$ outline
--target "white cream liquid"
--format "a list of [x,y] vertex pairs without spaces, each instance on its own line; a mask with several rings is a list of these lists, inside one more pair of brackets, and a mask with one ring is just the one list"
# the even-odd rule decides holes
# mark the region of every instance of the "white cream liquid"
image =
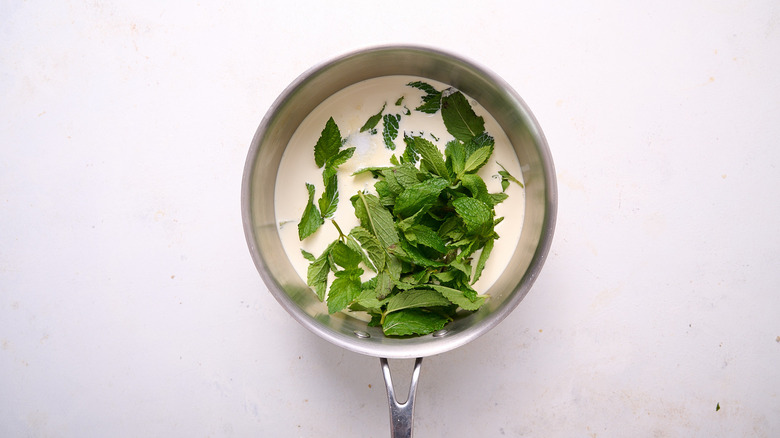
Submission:
[[[338,126],[342,137],[347,139],[343,147],[356,147],[353,157],[340,167],[338,177],[339,203],[334,218],[345,234],[359,223],[349,199],[361,189],[376,194],[374,184],[377,180],[368,173],[352,177],[354,171],[370,166],[390,166],[390,155],[401,156],[405,146],[403,139],[404,132],[417,135],[424,132],[424,137],[438,146],[440,150],[453,138],[447,131],[439,112],[432,115],[413,110],[421,104],[421,97],[426,93],[405,84],[418,80],[429,83],[438,90],[444,90],[450,86],[432,80],[409,76],[386,76],[357,83],[336,93],[317,106],[305,119],[294,133],[283,155],[277,176],[275,190],[275,213],[280,237],[287,256],[301,278],[306,281],[309,262],[300,254],[302,248],[318,257],[330,242],[338,238],[338,232],[329,219],[312,235],[303,241],[299,240],[297,226],[308,200],[305,181],[316,186],[315,203],[323,192],[322,170],[315,165],[314,147],[328,119],[332,116]],[[481,277],[474,285],[475,290],[483,294],[504,271],[519,239],[524,218],[525,190],[513,182],[505,191],[509,198],[495,207],[496,215],[505,219],[494,229],[499,235]],[[475,101],[467,97],[476,114],[484,118],[486,131],[495,139],[494,152],[488,163],[477,172],[484,180],[490,193],[501,192],[500,179],[495,177],[500,169],[499,162],[518,180],[523,181],[519,162],[506,135],[490,114]],[[386,104],[383,114],[401,114],[395,151],[386,149],[382,136],[382,120],[376,125],[377,133],[372,135],[367,131],[360,134],[360,129],[369,118],[378,112]],[[405,97],[399,107],[394,104],[401,96]],[[405,116],[406,108],[412,112]]]

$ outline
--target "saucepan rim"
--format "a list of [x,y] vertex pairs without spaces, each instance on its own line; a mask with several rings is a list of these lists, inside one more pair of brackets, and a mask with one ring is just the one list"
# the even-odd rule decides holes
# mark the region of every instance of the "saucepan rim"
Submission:
[[[528,292],[538,276],[550,250],[557,216],[557,185],[552,157],[545,137],[538,123],[528,107],[513,88],[496,74],[461,56],[435,48],[417,45],[380,45],[352,51],[314,66],[295,79],[272,104],[258,127],[250,145],[244,168],[241,192],[242,221],[249,250],[255,265],[267,288],[292,317],[312,332],[334,344],[355,352],[372,356],[397,359],[429,356],[446,352],[470,342],[493,328],[514,310]],[[513,124],[523,124],[523,135],[534,144],[535,170],[540,185],[539,204],[543,210],[538,215],[534,248],[527,249],[527,267],[519,278],[497,308],[485,312],[459,328],[451,330],[444,336],[428,336],[411,338],[384,338],[373,328],[354,326],[342,316],[315,315],[310,309],[303,309],[293,297],[289,284],[281,280],[269,263],[269,256],[263,256],[265,248],[260,248],[259,234],[270,232],[271,223],[258,224],[255,218],[258,209],[274,207],[256,205],[254,180],[263,171],[276,173],[278,168],[265,169],[258,161],[266,142],[285,122],[279,119],[295,99],[301,99],[301,90],[309,90],[324,77],[335,74],[346,65],[384,57],[432,61],[427,68],[437,72],[444,66],[451,68],[455,75],[451,81],[442,81],[462,90],[479,102],[478,90],[466,91],[468,83],[456,83],[466,77],[479,78],[486,91],[500,96],[501,104],[510,115]],[[321,101],[338,89],[314,99]],[[370,77],[403,73],[388,72]],[[273,257],[286,258],[283,251]],[[508,135],[510,130],[501,124]],[[312,109],[319,102],[312,102]]]

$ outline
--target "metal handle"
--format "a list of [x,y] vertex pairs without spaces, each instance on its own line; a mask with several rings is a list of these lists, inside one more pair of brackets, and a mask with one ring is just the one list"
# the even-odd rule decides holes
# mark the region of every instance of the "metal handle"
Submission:
[[380,358],[380,362],[386,386],[390,411],[391,438],[411,438],[413,426],[414,400],[422,362],[422,357],[416,359],[413,370],[407,399],[403,403],[399,403],[395,396],[389,364],[387,358]]

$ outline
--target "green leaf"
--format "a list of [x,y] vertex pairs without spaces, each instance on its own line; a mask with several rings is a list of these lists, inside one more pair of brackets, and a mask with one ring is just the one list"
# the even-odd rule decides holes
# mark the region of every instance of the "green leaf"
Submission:
[[491,204],[494,206],[499,204],[508,198],[508,194],[502,192],[500,193],[492,193],[488,195],[491,199]]
[[352,229],[349,233],[349,236],[357,240],[365,251],[376,269],[376,273],[383,270],[385,266],[387,256],[378,239],[373,234],[363,227],[357,226]]
[[384,206],[389,208],[394,206],[397,193],[393,192],[390,188],[390,186],[386,180],[380,180],[375,183],[375,189],[379,197],[380,203]]
[[438,91],[431,85],[420,81],[415,81],[407,84],[407,85],[421,90],[427,93],[422,98],[423,103],[415,109],[424,113],[433,114],[439,110],[441,103],[442,92]]
[[327,122],[314,148],[315,162],[319,168],[323,167],[327,160],[339,152],[342,142],[340,131],[333,118],[331,117]]
[[478,149],[471,154],[466,160],[464,168],[464,172],[469,173],[474,172],[483,166],[487,161],[492,154],[493,150],[493,146],[485,146]]
[[337,174],[338,167],[343,164],[354,155],[355,147],[350,147],[340,151],[335,155],[326,160],[324,167],[323,174],[323,181],[326,185],[329,178]]
[[365,173],[370,172],[375,179],[376,177],[380,176],[382,171],[388,168],[388,166],[368,166],[370,167],[365,167],[358,170],[352,173],[352,176],[356,176]]
[[436,268],[446,266],[446,264],[432,259],[428,257],[417,248],[413,246],[404,238],[399,240],[399,247],[391,248],[391,252],[399,258],[405,261],[418,266]]
[[376,288],[376,276],[370,282],[363,283],[361,292],[350,306],[350,309],[355,310],[362,310],[371,313],[375,313],[380,314],[384,312],[380,309],[386,304],[386,299],[382,298],[379,298],[375,290]]
[[306,183],[306,187],[308,191],[308,202],[303,212],[301,220],[298,224],[298,229],[299,239],[302,240],[314,233],[324,222],[320,212],[315,205],[314,202],[315,186],[309,183]]
[[380,272],[375,278],[377,279],[374,289],[375,296],[379,299],[383,299],[389,295],[392,292],[394,283],[390,273],[386,270]]
[[314,255],[307,251],[303,249],[300,250],[305,259],[311,262],[314,262],[316,259]]
[[400,106],[402,103],[404,99],[404,96],[400,96],[395,102],[395,106]]
[[326,292],[328,276],[331,266],[329,261],[330,253],[333,243],[331,243],[323,252],[320,256],[315,259],[308,267],[307,274],[307,284],[314,289],[320,301],[324,301]]
[[342,271],[342,275],[337,277],[332,283],[328,292],[327,300],[328,312],[332,314],[344,309],[359,296],[362,291],[360,279],[358,272],[363,270],[355,270],[355,272],[348,272]]
[[425,82],[419,81],[415,81],[407,84],[407,86],[408,86],[419,89],[423,91],[427,94],[430,95],[439,93],[441,93],[434,88],[434,87],[429,84]]
[[476,115],[465,97],[459,90],[451,94],[442,96],[441,103],[442,118],[447,129],[450,134],[457,139],[463,142],[467,142],[484,131],[484,119],[480,116]]
[[392,255],[388,254],[387,261],[387,271],[392,281],[395,282],[399,281],[401,273],[403,266],[402,262],[396,257]]
[[337,175],[333,174],[326,183],[324,192],[318,202],[319,208],[321,212],[321,216],[324,218],[330,218],[336,211],[339,199]]
[[469,234],[482,234],[488,232],[492,225],[493,215],[490,208],[483,202],[471,197],[461,197],[453,201],[456,213],[462,218]]
[[358,241],[351,235],[347,235],[345,240],[345,244],[351,249],[355,252],[359,254],[363,263],[370,271],[378,272],[374,264],[363,249]]
[[463,143],[456,139],[447,143],[445,147],[445,155],[447,158],[452,170],[456,175],[460,175],[464,173],[466,158],[465,147]]
[[386,311],[387,314],[401,310],[411,308],[429,307],[446,306],[450,305],[450,301],[444,297],[437,291],[428,289],[414,289],[412,290],[404,291],[395,295],[388,300]]
[[[418,175],[419,171],[411,164],[402,164],[389,169],[389,170],[393,175],[398,184],[404,189],[406,189],[420,182]],[[388,173],[384,173],[385,177]]]
[[522,188],[524,187],[523,183],[522,183],[514,177],[506,170],[504,166],[497,162],[496,162],[503,170],[498,172],[502,179],[502,191],[505,191],[508,187],[510,181],[516,183]]
[[423,165],[433,174],[449,179],[449,174],[442,154],[434,144],[423,138],[415,135],[412,139],[415,151],[419,153],[421,157],[421,165]]
[[401,162],[406,163],[415,164],[419,158],[419,156],[414,147],[414,142],[413,137],[404,134],[404,138],[405,148],[403,153],[401,156]]
[[360,133],[365,131],[374,129],[382,117],[382,113],[386,106],[386,102],[378,113],[371,116],[360,129]]
[[441,191],[450,184],[445,180],[441,178],[432,178],[425,181],[414,184],[400,193],[396,199],[393,214],[403,218],[408,217],[420,211],[424,211],[430,208],[436,201]]
[[[387,169],[382,172],[382,175],[386,184],[386,188],[388,192],[387,195],[392,196],[393,200],[393,205],[395,201],[395,197],[399,195],[404,189],[404,188],[398,181],[396,176],[397,172],[396,171],[397,167],[393,167]],[[376,189],[376,183],[375,186]]]
[[398,134],[399,123],[401,116],[398,114],[385,114],[383,117],[383,137],[384,143],[387,148],[391,150],[395,150],[396,146],[394,141]]
[[482,250],[476,266],[473,278],[471,282],[473,285],[480,278],[483,270],[490,255],[494,245],[494,239],[491,238],[487,240]]
[[337,241],[333,246],[331,250],[331,254],[333,258],[333,262],[337,265],[345,269],[356,269],[362,260],[361,254],[348,246],[348,245],[341,241]]
[[442,271],[434,273],[433,276],[442,283],[448,283],[454,281],[459,275],[460,271],[453,269],[449,269],[451,270]]
[[461,178],[461,182],[464,187],[468,189],[472,197],[484,202],[489,208],[495,205],[492,198],[488,192],[487,187],[483,179],[478,174],[464,174]]
[[386,336],[397,336],[422,335],[434,332],[442,329],[447,322],[449,322],[450,318],[437,313],[430,312],[414,308],[416,309],[407,309],[391,313],[386,316],[383,326],[383,331]]
[[424,269],[425,270],[420,270],[416,272],[411,275],[412,283],[420,285],[427,284],[430,280],[430,270]]
[[468,157],[478,149],[484,147],[488,147],[492,150],[495,145],[495,139],[486,132],[482,132],[482,133],[476,136],[466,143],[465,144],[466,156]]
[[377,197],[373,195],[365,193],[361,191],[350,199],[355,209],[356,215],[360,221],[362,226],[376,236],[383,248],[387,249],[397,244],[399,240],[394,224],[392,214],[382,205]]
[[438,233],[441,237],[450,239],[454,240],[458,240],[464,236],[465,232],[465,226],[461,218],[456,215],[452,215],[447,218],[438,229]]
[[450,262],[450,266],[460,272],[464,275],[467,281],[469,281],[471,274],[471,268],[469,264],[465,261],[461,259],[456,259]]
[[446,253],[447,251],[444,240],[432,229],[424,225],[419,224],[411,226],[404,234],[407,239],[410,243],[426,246],[442,254]]
[[471,300],[460,290],[440,285],[433,284],[429,286],[440,293],[451,302],[468,311],[476,311],[481,307],[485,300],[485,296],[477,296],[474,301]]

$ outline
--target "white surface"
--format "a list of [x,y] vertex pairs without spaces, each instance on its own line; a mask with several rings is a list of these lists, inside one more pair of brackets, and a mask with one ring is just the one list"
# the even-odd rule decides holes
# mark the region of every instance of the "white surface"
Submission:
[[310,65],[355,48],[390,42],[425,43],[457,52],[498,72],[524,97],[546,132],[559,172],[560,213],[551,256],[535,287],[514,313],[496,329],[461,349],[424,360],[416,414],[416,436],[622,437],[627,436],[780,436],[780,253],[778,167],[780,160],[780,11],[775,1],[671,1],[636,6],[629,2],[482,2],[480,7],[453,8],[450,2],[340,2],[341,7],[285,2],[210,3],[0,2],[0,395],[0,436],[389,437],[386,403],[378,359],[348,353],[312,335],[292,320],[266,291],[248,255],[241,226],[239,193],[245,153],[260,119],[282,89]]

